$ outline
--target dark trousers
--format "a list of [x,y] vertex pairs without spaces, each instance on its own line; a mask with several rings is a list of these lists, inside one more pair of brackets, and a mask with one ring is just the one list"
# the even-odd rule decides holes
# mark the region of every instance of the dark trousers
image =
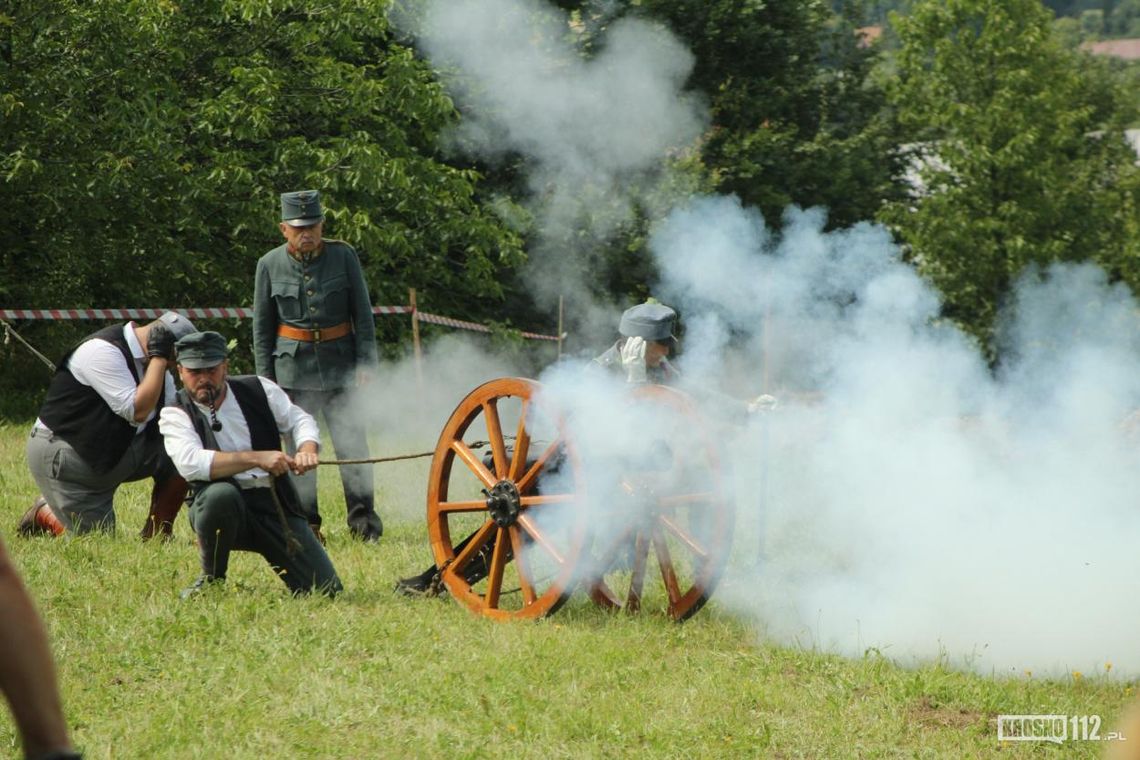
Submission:
[[229,481],[218,481],[209,484],[197,493],[189,509],[189,520],[199,539],[203,574],[215,578],[224,578],[227,572],[230,552],[234,550],[251,551],[262,555],[293,593],[305,593],[315,589],[332,596],[344,589],[329,557],[304,518],[285,512],[287,529],[300,544],[300,549],[290,554],[285,529],[269,488],[241,489]]
[[116,524],[113,502],[116,491],[124,483],[153,477],[157,485],[167,483],[179,474],[164,449],[161,437],[142,434],[136,435],[118,463],[107,472],[97,472],[66,442],[38,426],[34,426],[26,447],[29,469],[40,490],[58,519],[64,524],[69,532],[80,534],[98,530],[113,532]]
[[[370,457],[367,439],[367,431],[359,413],[353,413],[349,405],[350,388],[327,391],[286,389],[292,401],[314,417],[322,416],[332,441],[336,459],[366,459]],[[339,467],[346,507],[347,524],[356,533],[380,532],[380,522],[375,513],[373,469],[371,464],[343,465]],[[312,470],[305,474],[294,478],[303,505],[312,524],[319,526],[322,521],[319,513],[317,489],[317,470]],[[287,449],[291,455],[295,452],[295,444],[287,440]]]

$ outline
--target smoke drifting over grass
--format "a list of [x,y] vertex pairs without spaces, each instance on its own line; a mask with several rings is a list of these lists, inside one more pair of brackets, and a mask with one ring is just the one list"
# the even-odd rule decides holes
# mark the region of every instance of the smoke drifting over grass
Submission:
[[[1122,423],[1140,400],[1140,332],[1133,297],[1091,266],[1062,266],[1023,275],[1001,323],[1003,363],[994,373],[970,339],[939,317],[939,295],[903,261],[886,231],[869,223],[825,234],[823,211],[790,209],[780,234],[770,232],[758,213],[724,197],[692,199],[674,209],[654,231],[651,247],[663,273],[656,295],[680,310],[685,322],[684,387],[714,387],[742,398],[768,391],[780,406],[725,428],[737,482],[738,529],[730,574],[715,597],[776,640],[859,656],[872,647],[903,663],[943,656],[956,666],[997,673],[1092,671],[1111,660],[1114,673],[1140,674],[1134,634],[1140,630],[1134,539],[1140,520],[1140,444]],[[563,240],[570,229],[605,239],[633,205],[640,179],[650,175],[666,150],[692,140],[704,123],[699,107],[680,90],[692,59],[666,32],[635,21],[613,24],[601,55],[587,62],[574,52],[565,16],[547,6],[513,0],[428,2],[418,39],[469,110],[459,138],[489,156],[518,151],[534,160],[529,187],[546,241]],[[590,434],[610,449],[634,452],[645,445],[642,424],[607,414],[591,416]],[[568,251],[547,248],[534,259],[536,281],[566,286],[581,273]],[[585,387],[563,369],[545,379],[573,406]]]
[[[497,377],[528,374],[508,358],[488,350],[486,343],[460,333],[443,336],[427,345],[419,371],[412,359],[382,365],[374,382],[361,391],[354,404],[367,419],[370,428],[383,445],[391,444],[396,450],[416,442],[431,450],[435,445],[440,431],[457,402],[477,385]],[[390,393],[395,389],[403,389],[406,393],[402,399],[391,398]]]
[[[1132,640],[1140,625],[1140,612],[1126,602],[1140,591],[1132,546],[1138,522],[1140,444],[1123,423],[1140,398],[1140,350],[1136,303],[1125,288],[1113,285],[1093,266],[1062,266],[1023,275],[1001,324],[1006,362],[995,376],[969,338],[938,319],[938,295],[905,264],[883,230],[869,226],[825,234],[821,213],[792,211],[783,235],[770,236],[755,213],[723,198],[699,200],[670,216],[653,243],[666,274],[663,292],[695,320],[710,345],[698,346],[695,370],[712,382],[727,351],[736,353],[732,366],[754,369],[751,380],[758,388],[765,357],[757,328],[766,323],[778,409],[753,422],[736,451],[746,547],[737,546],[736,577],[721,590],[720,601],[756,619],[771,637],[856,656],[872,647],[905,663],[942,657],[957,666],[1004,673],[1096,672],[1108,661],[1125,674],[1140,672]],[[699,270],[692,267],[692,251],[701,251]],[[733,346],[716,336],[737,335]]]

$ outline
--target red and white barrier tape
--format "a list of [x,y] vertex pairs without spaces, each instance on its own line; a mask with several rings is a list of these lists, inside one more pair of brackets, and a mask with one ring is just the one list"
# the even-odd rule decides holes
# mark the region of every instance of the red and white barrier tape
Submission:
[[[424,322],[438,324],[457,328],[488,333],[492,332],[491,328],[484,325],[441,316],[417,310],[417,320]],[[524,338],[541,340],[558,341],[558,336],[548,335],[525,331],[519,331]]]
[[560,337],[553,335],[548,335],[530,332],[528,331],[520,331],[520,333],[523,338],[530,339],[552,341],[558,341]]
[[[254,314],[251,307],[207,307],[206,308],[168,309],[139,308],[115,309],[0,309],[0,318],[10,320],[80,320],[103,319],[155,319],[167,311],[175,311],[191,319],[204,318],[250,318]],[[374,314],[406,314],[411,312],[411,306],[378,306],[373,308]]]
[[458,320],[421,311],[417,311],[417,316],[420,321],[487,333],[492,332],[489,327],[475,323]]
[[[214,308],[163,309],[143,308],[107,309],[0,309],[0,320],[114,320],[156,319],[166,311],[175,311],[191,319],[208,318],[251,318],[254,310],[248,307],[218,307]],[[416,316],[419,321],[486,333],[491,332],[491,328],[480,324],[449,318],[416,310]],[[408,306],[375,306],[371,309],[375,315],[409,314],[413,309]],[[530,339],[557,341],[557,336],[522,331],[521,336]]]

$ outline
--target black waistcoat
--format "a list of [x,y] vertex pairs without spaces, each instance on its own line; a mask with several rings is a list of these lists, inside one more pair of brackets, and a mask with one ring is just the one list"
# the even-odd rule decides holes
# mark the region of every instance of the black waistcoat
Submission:
[[[250,430],[251,442],[251,451],[279,450],[281,446],[280,435],[263,386],[257,376],[246,375],[244,376],[231,376],[226,379],[228,389],[234,396]],[[185,388],[177,393],[176,404],[187,413],[201,441],[204,448],[216,451],[220,449],[206,416],[198,407]]]
[[[237,402],[249,428],[251,440],[251,450],[258,451],[281,450],[281,435],[263,387],[258,376],[246,375],[227,377],[227,386]],[[196,406],[186,389],[181,389],[176,396],[176,404],[187,413],[205,449],[221,451],[206,415]],[[294,485],[287,475],[274,477],[274,487],[283,506],[286,510],[299,515],[305,515]],[[207,484],[190,482],[192,495]]]
[[[51,429],[55,436],[67,442],[91,468],[102,474],[112,469],[120,460],[131,444],[136,434],[136,428],[112,410],[93,388],[79,382],[69,368],[70,359],[79,346],[93,339],[102,339],[112,344],[122,353],[125,363],[136,383],[140,382],[134,359],[123,333],[124,324],[110,326],[93,333],[70,350],[59,363],[38,416]],[[153,438],[158,435],[157,414],[142,434]],[[156,409],[164,405],[165,383],[159,395]]]

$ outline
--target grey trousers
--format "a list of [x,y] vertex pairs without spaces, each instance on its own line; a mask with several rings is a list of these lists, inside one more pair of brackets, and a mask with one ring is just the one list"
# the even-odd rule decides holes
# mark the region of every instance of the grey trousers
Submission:
[[199,491],[189,507],[189,520],[199,539],[203,574],[215,578],[224,578],[228,570],[229,555],[233,550],[249,551],[261,554],[281,580],[296,594],[308,592],[315,589],[332,596],[344,589],[329,557],[303,517],[285,513],[288,530],[300,544],[300,549],[289,554],[286,535],[269,488],[241,489],[229,481],[217,481],[207,485]]
[[[349,404],[350,389],[325,391],[286,389],[287,393],[296,404],[316,418],[322,416],[329,432],[337,459],[366,459],[370,457],[366,430],[358,412],[354,413]],[[372,464],[339,466],[346,507],[346,521],[351,528],[358,531],[365,530],[372,521],[379,531],[379,520],[374,518],[374,477]],[[319,526],[322,522],[318,506],[317,485],[317,472],[315,469],[294,478],[302,503],[309,513],[309,522]],[[293,442],[286,438],[286,448],[289,454],[295,453]]]
[[166,453],[160,435],[150,439],[144,434],[136,435],[130,446],[116,465],[104,474],[92,469],[69,444],[35,425],[27,441],[26,454],[30,472],[55,514],[68,530],[80,534],[98,530],[113,532],[116,520],[113,505],[114,494],[122,483],[153,477],[160,481],[175,475],[175,470]]

